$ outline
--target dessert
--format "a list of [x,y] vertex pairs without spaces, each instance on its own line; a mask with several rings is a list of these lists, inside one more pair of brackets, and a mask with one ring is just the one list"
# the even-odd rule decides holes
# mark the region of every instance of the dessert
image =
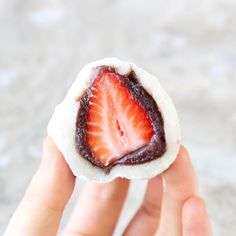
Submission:
[[48,126],[48,133],[53,139],[55,143],[64,156],[74,174],[83,178],[100,182],[107,182],[112,180],[117,177],[123,177],[131,179],[139,179],[150,178],[164,171],[175,159],[179,149],[180,139],[180,135],[177,115],[171,100],[161,86],[156,78],[132,63],[123,62],[115,58],[107,58],[89,64],[82,69],[77,78],[68,92],[63,102],[57,106]]

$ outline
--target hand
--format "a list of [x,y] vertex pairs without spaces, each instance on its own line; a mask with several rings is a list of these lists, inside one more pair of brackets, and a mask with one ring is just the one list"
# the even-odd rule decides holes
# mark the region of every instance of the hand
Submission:
[[[182,146],[176,160],[162,175],[149,180],[144,199],[142,204],[124,231],[124,235],[136,235],[177,236],[208,236],[212,235],[206,207],[202,199],[198,197],[197,180],[187,152]],[[39,169],[33,178],[24,197],[12,218],[5,232],[5,236],[13,236],[17,235],[28,236],[47,236],[56,235],[62,214],[66,204],[72,194],[75,182],[75,178],[71,172],[62,155],[58,150],[50,138],[46,138],[44,145],[43,159]],[[110,183],[104,184],[88,183],[80,196],[70,219],[62,235],[66,236],[89,235],[100,236],[112,235],[114,230],[126,197],[129,186],[129,180],[119,178]],[[163,192],[163,181],[165,186]]]

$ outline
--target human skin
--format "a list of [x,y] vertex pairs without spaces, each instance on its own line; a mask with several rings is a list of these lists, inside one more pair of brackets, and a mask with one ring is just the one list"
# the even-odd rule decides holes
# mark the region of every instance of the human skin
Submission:
[[[134,235],[177,236],[211,236],[212,234],[209,220],[205,203],[198,195],[197,179],[187,151],[182,145],[175,162],[164,172],[160,175],[149,180],[143,202],[125,229],[123,235],[130,236]],[[51,138],[47,137],[44,142],[43,155],[41,165],[32,180],[21,202],[13,215],[5,232],[4,236],[13,236],[17,235],[32,236],[48,236],[56,235],[64,209],[73,191],[76,179],[72,173],[64,158],[55,145]],[[128,192],[130,180],[119,178],[109,183],[101,184],[90,182],[87,184],[80,195],[69,220],[62,235],[65,236],[100,236],[112,235],[116,226],[120,213]]]

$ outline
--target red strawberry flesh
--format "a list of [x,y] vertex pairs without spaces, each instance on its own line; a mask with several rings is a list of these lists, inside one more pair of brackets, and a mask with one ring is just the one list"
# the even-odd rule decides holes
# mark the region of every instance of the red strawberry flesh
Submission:
[[119,78],[119,75],[113,72],[105,71],[98,76],[94,81],[92,85],[90,98],[89,101],[86,138],[88,144],[94,154],[95,158],[99,159],[106,167],[108,165],[113,161],[120,158],[126,154],[131,152],[149,143],[154,132],[150,119],[142,106],[135,99],[127,88]]
[[75,142],[77,150],[80,156],[88,161],[95,166],[109,173],[112,168],[117,165],[135,165],[145,163],[161,157],[166,152],[166,145],[164,128],[164,124],[161,113],[154,99],[142,86],[133,69],[128,75],[120,75],[115,67],[109,66],[99,66],[94,69],[94,75],[91,79],[91,84],[84,92],[82,96],[78,100],[80,104],[77,115],[76,122]]

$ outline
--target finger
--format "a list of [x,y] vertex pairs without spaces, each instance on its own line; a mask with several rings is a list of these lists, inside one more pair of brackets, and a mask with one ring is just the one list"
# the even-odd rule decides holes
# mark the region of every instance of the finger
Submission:
[[123,205],[124,201],[126,197],[129,185],[129,180],[119,178],[109,183],[103,184],[93,183],[89,183],[82,192],[79,198],[73,213],[65,230],[64,235],[93,235],[100,236],[112,235]]
[[163,173],[163,177],[165,184],[165,190],[163,196],[162,214],[161,217],[160,227],[157,235],[176,235],[174,236],[182,235],[181,223],[181,219],[182,209],[184,203],[190,196],[197,195],[198,189],[196,176],[188,154],[186,149],[182,145],[181,147],[178,156],[174,163]]
[[11,235],[22,235],[27,236],[46,235],[56,235],[57,230],[63,210],[73,190],[75,179],[64,159],[62,155],[58,150],[53,142],[50,138],[46,138],[44,144],[43,158],[39,169],[33,178],[27,190],[25,195],[18,208],[14,214],[5,233],[5,236]]
[[162,196],[163,190],[162,180],[161,176],[158,176],[148,181],[148,183],[146,191],[143,202],[141,206],[136,213],[127,227],[125,231],[124,235],[130,236],[135,235],[133,236],[140,235],[145,235],[149,236],[150,235],[154,235],[159,224],[160,217],[161,211]]
[[184,205],[182,214],[183,230],[183,236],[200,236],[198,235],[205,236],[210,236],[212,235],[210,223],[208,215],[206,206],[204,202],[201,198],[197,197],[190,197],[192,198],[188,199]]

